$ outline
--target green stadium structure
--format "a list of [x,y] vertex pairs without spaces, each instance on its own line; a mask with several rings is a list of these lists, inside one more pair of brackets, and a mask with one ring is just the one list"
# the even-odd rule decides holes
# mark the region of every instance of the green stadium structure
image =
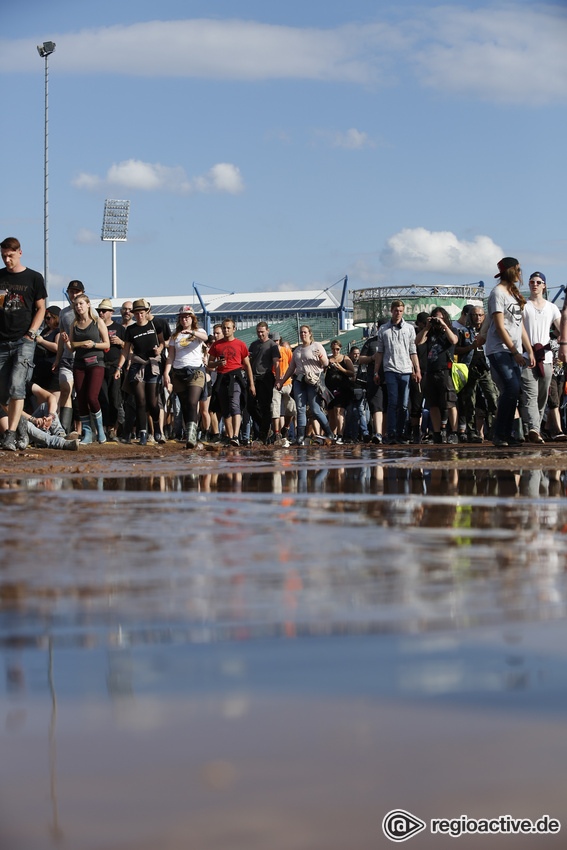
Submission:
[[368,327],[384,318],[390,318],[390,304],[395,299],[401,299],[406,306],[405,317],[413,322],[421,311],[429,313],[437,306],[445,307],[452,319],[458,318],[464,305],[470,303],[480,306],[484,304],[485,294],[484,281],[466,285],[410,286],[384,286],[351,291],[353,303],[353,324]]

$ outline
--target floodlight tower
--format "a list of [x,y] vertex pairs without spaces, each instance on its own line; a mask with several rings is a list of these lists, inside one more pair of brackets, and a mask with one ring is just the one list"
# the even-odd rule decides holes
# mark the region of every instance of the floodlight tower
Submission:
[[49,269],[48,237],[49,233],[48,196],[48,58],[54,51],[56,46],[54,42],[49,41],[37,46],[39,56],[45,59],[45,112],[44,135],[44,278],[47,295],[49,298],[49,285],[48,281]]
[[106,199],[105,202],[101,241],[112,241],[112,297],[117,298],[116,269],[116,242],[119,241],[123,242],[127,241],[127,236],[130,200],[114,200]]

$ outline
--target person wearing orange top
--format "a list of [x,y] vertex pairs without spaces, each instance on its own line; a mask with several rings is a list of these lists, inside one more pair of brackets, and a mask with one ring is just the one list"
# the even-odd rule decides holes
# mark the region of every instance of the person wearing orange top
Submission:
[[[275,440],[280,436],[284,444],[288,442],[289,427],[296,414],[296,405],[292,395],[292,380],[290,377],[279,390],[274,386],[271,406],[272,428]],[[273,331],[270,336],[279,348],[280,355],[279,368],[280,375],[284,376],[289,366],[293,353],[288,342],[282,342],[280,334]]]

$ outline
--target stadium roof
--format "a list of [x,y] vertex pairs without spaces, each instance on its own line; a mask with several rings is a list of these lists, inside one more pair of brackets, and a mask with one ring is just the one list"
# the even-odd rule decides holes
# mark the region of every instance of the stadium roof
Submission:
[[[340,307],[340,303],[330,291],[312,290],[297,290],[286,292],[257,292],[207,295],[201,294],[208,313],[217,316],[231,315],[276,313],[312,311],[335,311]],[[172,316],[177,314],[182,306],[190,304],[197,314],[202,313],[202,307],[194,291],[184,296],[150,296],[146,299],[152,304],[152,314]],[[117,312],[124,301],[134,301],[140,296],[124,296],[110,300]],[[96,298],[87,291],[95,309],[102,298]],[[53,301],[49,303],[62,307],[67,305],[67,301]]]

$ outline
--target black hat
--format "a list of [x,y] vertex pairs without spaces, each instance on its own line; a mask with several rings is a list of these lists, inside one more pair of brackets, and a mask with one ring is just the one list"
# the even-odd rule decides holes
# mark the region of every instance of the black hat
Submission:
[[498,274],[493,277],[497,278],[502,276],[501,275],[504,271],[517,265],[519,265],[519,261],[515,258],[511,257],[505,257],[499,261],[497,265],[499,270]]

